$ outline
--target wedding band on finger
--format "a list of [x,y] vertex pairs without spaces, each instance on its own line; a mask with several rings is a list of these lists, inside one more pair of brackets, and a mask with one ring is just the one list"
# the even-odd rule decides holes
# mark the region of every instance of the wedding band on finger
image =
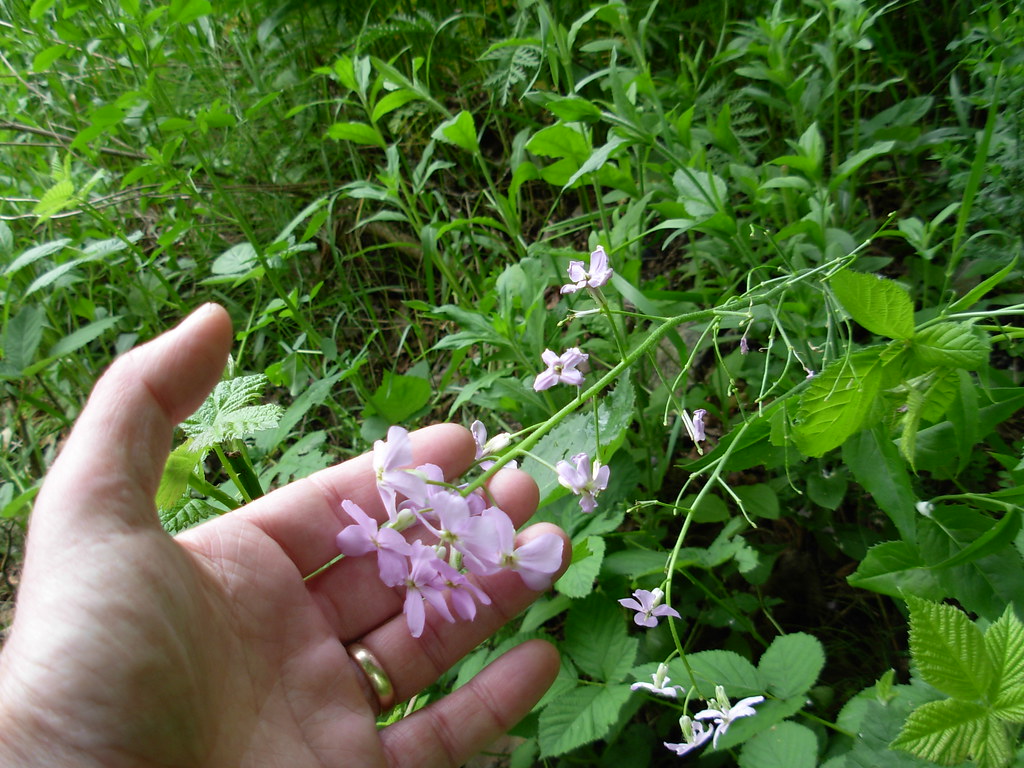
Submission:
[[367,679],[378,700],[381,712],[385,712],[393,707],[396,699],[394,687],[389,677],[378,660],[370,650],[361,644],[350,644],[347,649],[350,656],[356,663]]

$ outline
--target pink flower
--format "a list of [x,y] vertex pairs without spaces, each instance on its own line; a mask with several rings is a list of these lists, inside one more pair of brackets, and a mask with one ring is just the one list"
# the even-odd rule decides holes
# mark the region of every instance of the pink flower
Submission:
[[416,638],[421,637],[425,622],[425,610],[424,601],[429,602],[447,622],[455,622],[445,599],[446,582],[439,569],[445,565],[437,556],[432,548],[417,540],[411,546],[409,573],[405,580],[406,592],[404,608],[407,623],[412,636]]
[[697,445],[700,451],[699,443],[706,440],[704,419],[707,413],[706,409],[700,408],[694,411],[692,417],[684,408],[682,412],[683,420],[683,425],[692,441]]
[[398,492],[415,502],[422,503],[427,495],[426,479],[422,474],[409,468],[413,459],[412,446],[406,430],[397,426],[391,426],[388,431],[386,441],[379,440],[374,443],[373,466],[378,490],[390,517],[393,521],[396,516],[396,498]]
[[557,463],[556,468],[560,484],[580,496],[579,504],[583,512],[590,513],[597,507],[596,495],[607,488],[610,474],[610,468],[602,465],[596,458],[591,465],[588,455],[584,453],[573,455],[571,463],[563,460]]
[[571,261],[567,270],[571,283],[562,286],[561,290],[562,294],[574,293],[582,288],[596,289],[605,285],[612,277],[613,271],[608,264],[608,257],[603,247],[599,245],[591,254],[589,269],[585,269],[582,261],[575,260]]
[[[476,419],[470,427],[476,446],[476,452],[475,459],[480,462],[480,468],[485,471],[494,465],[494,461],[481,461],[485,457],[501,451],[510,444],[511,440],[509,433],[505,432],[500,433],[488,440],[486,426],[480,421]],[[504,466],[512,469],[517,468],[517,462],[511,461]]]
[[524,583],[531,589],[540,591],[549,587],[554,573],[561,567],[563,542],[559,536],[553,533],[544,533],[518,548],[514,546],[515,530],[514,525],[506,513],[495,506],[484,511],[482,517],[492,525],[493,547],[485,562],[491,574],[505,568],[518,572]]
[[658,617],[669,616],[680,618],[678,612],[666,605],[660,604],[664,594],[660,588],[651,591],[640,589],[633,592],[633,597],[621,599],[617,602],[627,608],[637,611],[634,621],[637,625],[652,628],[658,625]]
[[341,505],[354,523],[342,529],[337,536],[336,540],[339,550],[347,556],[358,556],[376,550],[380,577],[386,586],[396,586],[404,582],[408,572],[407,556],[411,551],[410,546],[401,534],[392,528],[378,528],[377,522],[364,512],[360,507],[350,500],[344,500]]
[[551,349],[546,349],[542,355],[542,360],[549,367],[537,376],[533,386],[536,391],[543,391],[559,383],[580,386],[583,382],[583,373],[577,370],[578,366],[587,360],[589,356],[578,348],[574,347],[567,350],[561,355],[556,355]]

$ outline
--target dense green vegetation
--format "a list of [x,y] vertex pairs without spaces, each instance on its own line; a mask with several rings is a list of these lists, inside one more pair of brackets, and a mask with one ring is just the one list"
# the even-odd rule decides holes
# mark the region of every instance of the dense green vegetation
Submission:
[[[452,420],[514,434],[501,460],[517,459],[541,486],[540,518],[560,523],[574,539],[574,565],[551,593],[413,705],[460,684],[499,650],[540,633],[559,643],[565,662],[556,687],[519,729],[512,765],[662,765],[680,760],[660,743],[681,741],[678,717],[716,695],[768,697],[693,762],[752,767],[1016,764],[1024,685],[1007,661],[1024,647],[1024,545],[1018,484],[1024,476],[1020,333],[1024,192],[1024,17],[1017,3],[838,0],[581,4],[524,0],[460,12],[437,1],[350,4],[311,0],[8,0],[0,20],[0,351],[0,543],[8,598],[16,585],[22,534],[39,483],[95,379],[115,355],[169,327],[199,303],[215,299],[232,313],[238,340],[220,397],[184,429],[157,506],[174,532],[370,447],[388,428]],[[550,468],[582,451],[612,468],[596,512],[586,515]],[[584,386],[533,390],[543,351],[577,347],[590,355]],[[635,590],[661,588],[682,618],[642,630],[616,602]],[[561,294],[567,267],[602,245],[616,274],[601,290]],[[664,663],[692,698],[686,703],[629,690]],[[955,672],[935,660],[962,652],[974,687],[949,683]],[[706,442],[691,438],[694,410],[706,409]]]

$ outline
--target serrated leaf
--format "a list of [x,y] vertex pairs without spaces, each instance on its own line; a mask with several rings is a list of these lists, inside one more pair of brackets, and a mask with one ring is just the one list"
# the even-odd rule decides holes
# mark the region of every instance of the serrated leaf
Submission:
[[785,721],[772,728],[756,735],[744,743],[739,759],[739,768],[814,768],[818,763],[818,743],[814,732],[802,725],[789,721]]
[[221,511],[213,507],[203,500],[182,498],[180,502],[170,509],[165,511],[161,509],[160,516],[161,523],[165,530],[174,535],[220,515]]
[[546,157],[568,159],[572,161],[572,169],[576,170],[585,162],[591,151],[590,143],[579,131],[572,128],[563,123],[559,123],[540,130],[534,134],[526,144],[526,149],[534,154]]
[[991,350],[991,341],[984,332],[972,325],[964,323],[939,323],[923,329],[914,336],[911,347],[914,357],[923,364],[929,366],[949,366],[971,370],[982,368],[988,361]]
[[538,736],[542,758],[556,756],[606,736],[618,720],[620,711],[632,693],[628,685],[578,687],[553,701],[541,712],[538,725]]
[[804,694],[814,685],[825,663],[824,651],[821,642],[816,638],[806,633],[798,632],[776,637],[760,659],[758,669],[769,693],[778,698],[783,699]]
[[[1000,752],[1010,753],[1008,736],[1002,723],[989,713],[987,708],[977,703],[952,699],[927,702],[912,712],[891,747],[909,752],[923,759],[945,765],[954,765],[971,756],[980,764],[980,755],[991,756]],[[997,762],[990,765],[1006,764]]]
[[986,694],[993,679],[995,671],[987,653],[983,633],[964,613],[953,606],[925,601],[913,596],[906,596],[910,611],[910,642],[911,654],[922,678],[931,685],[949,696],[970,701],[980,699]]
[[61,250],[71,242],[71,238],[63,238],[56,240],[41,244],[33,247],[27,250],[14,260],[4,271],[4,275],[9,275],[38,260]]
[[563,575],[554,585],[556,591],[571,598],[582,598],[593,592],[594,582],[601,568],[605,550],[605,543],[603,538],[599,536],[588,536],[573,547],[573,556],[572,563]]
[[882,380],[881,365],[877,352],[868,350],[837,361],[815,377],[800,399],[796,424],[792,433],[797,448],[807,456],[818,457],[839,446],[860,429],[875,399]]
[[836,297],[855,321],[870,332],[893,339],[910,339],[914,333],[913,304],[907,291],[893,281],[872,275],[843,270],[832,277],[829,283]]
[[206,450],[221,442],[241,437],[276,426],[283,411],[282,407],[275,405],[249,406],[245,404],[259,398],[268,381],[263,373],[220,382],[196,412],[180,426],[190,439],[189,444],[191,451]]
[[[764,682],[759,672],[749,660],[732,651],[720,650],[708,650],[687,655],[687,660],[704,695],[709,696],[713,694],[716,685],[722,685],[728,696],[735,699],[764,693]],[[682,674],[677,676],[679,680],[686,680],[685,670],[681,670]]]
[[584,673],[597,680],[608,682],[618,682],[624,679],[632,667],[637,653],[638,641],[628,635],[627,624],[619,605],[603,595],[592,594],[584,600],[575,602],[566,619],[563,649]]
[[19,374],[32,364],[42,338],[45,314],[42,308],[34,305],[23,306],[9,321],[2,336],[2,351],[4,363]]
[[1011,693],[1024,694],[1024,625],[1017,617],[1012,606],[1007,606],[1002,616],[987,629],[984,636],[985,647],[995,669],[995,675],[992,693],[997,701],[1002,700],[1007,703]]
[[475,153],[479,152],[479,146],[477,133],[472,113],[463,109],[458,115],[443,122],[430,134],[433,139],[454,145],[468,152]]
[[74,185],[70,180],[62,179],[49,188],[42,196],[31,211],[37,215],[45,218],[57,213],[67,205],[74,194]]

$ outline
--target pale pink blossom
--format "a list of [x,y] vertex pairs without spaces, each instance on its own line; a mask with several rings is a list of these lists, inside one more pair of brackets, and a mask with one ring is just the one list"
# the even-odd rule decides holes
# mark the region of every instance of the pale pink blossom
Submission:
[[664,594],[660,587],[651,591],[640,589],[634,591],[632,598],[619,599],[618,602],[625,607],[638,612],[634,617],[634,622],[639,626],[650,628],[657,626],[659,617],[669,616],[681,618],[676,610],[666,605],[661,604]]
[[609,467],[601,464],[599,460],[595,458],[592,464],[588,455],[580,452],[572,457],[571,463],[563,460],[555,464],[559,483],[580,497],[579,504],[583,512],[591,514],[597,506],[596,495],[606,489],[610,475]]
[[378,523],[351,500],[343,500],[342,507],[354,523],[342,529],[337,536],[336,540],[339,550],[347,556],[357,556],[376,551],[380,578],[388,586],[396,586],[404,582],[408,572],[407,556],[412,552],[410,546],[401,534],[389,527],[378,527]]
[[552,350],[546,349],[542,354],[542,361],[548,366],[546,370],[536,376],[533,386],[536,391],[543,391],[559,383],[563,383],[573,386],[580,386],[583,382],[583,373],[576,368],[588,359],[588,355],[574,346],[557,356]]
[[577,260],[570,261],[567,271],[571,283],[562,286],[561,294],[573,293],[584,288],[597,289],[605,285],[611,279],[613,272],[608,263],[608,257],[603,247],[599,245],[590,255],[590,264],[585,269],[584,262]]

